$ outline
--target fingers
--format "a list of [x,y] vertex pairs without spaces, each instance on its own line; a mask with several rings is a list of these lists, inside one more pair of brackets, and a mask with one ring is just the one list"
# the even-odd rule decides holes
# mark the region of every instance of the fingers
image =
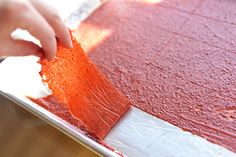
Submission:
[[43,53],[42,54],[42,49],[37,45],[31,42],[22,40],[16,40],[10,39],[7,41],[5,41],[5,43],[1,45],[0,56],[23,56],[34,55],[40,57],[41,57]]
[[32,6],[31,8],[30,6],[29,11],[25,11],[25,13],[17,20],[19,20],[18,27],[28,30],[29,32],[30,33],[40,41],[42,48],[44,52],[44,57],[49,60],[52,60],[56,53],[57,46],[56,45],[56,40],[54,31],[50,25],[48,23]]
[[[34,54],[39,53],[39,47],[31,43],[24,41],[15,40],[11,39],[11,34],[15,29],[19,28],[27,30],[28,32],[40,41],[43,51],[44,57],[49,60],[53,59],[56,53],[57,45],[56,36],[62,44],[67,47],[72,47],[72,44],[69,31],[68,30],[56,12],[48,6],[44,4],[37,0],[29,0],[21,1],[15,0],[17,1],[7,1],[0,6],[0,12],[4,12],[0,14],[0,19],[1,23],[0,28],[0,55],[8,56],[17,55],[15,56],[22,55],[28,55],[29,53]],[[3,41],[9,41],[10,43],[3,45]],[[6,50],[9,50],[9,55],[5,54]],[[36,53],[32,51],[37,49]],[[6,46],[7,45],[10,47],[6,48]],[[15,53],[18,51],[18,55]]]
[[38,0],[31,0],[32,4],[38,11],[47,21],[51,26],[54,30],[56,35],[59,40],[65,47],[72,48],[72,43],[69,31],[68,30],[61,18],[60,18],[58,14],[54,9]]

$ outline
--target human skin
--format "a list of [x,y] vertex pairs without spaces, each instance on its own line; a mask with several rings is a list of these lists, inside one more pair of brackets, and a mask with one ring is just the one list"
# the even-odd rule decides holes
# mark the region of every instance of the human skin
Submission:
[[[57,38],[61,42],[64,47],[71,48],[72,44],[69,32],[64,23],[55,10],[41,1],[37,0],[0,0],[0,57],[13,56],[21,56],[34,55],[42,57],[42,56],[49,60],[53,59],[56,53],[57,43]],[[31,42],[23,40],[17,40],[12,38],[11,34],[18,28],[29,31],[28,32],[40,41],[41,47]]]

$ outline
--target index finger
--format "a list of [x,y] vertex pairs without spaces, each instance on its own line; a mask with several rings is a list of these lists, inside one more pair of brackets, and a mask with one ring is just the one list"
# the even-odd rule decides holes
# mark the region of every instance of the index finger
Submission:
[[47,5],[41,1],[37,0],[31,0],[32,4],[39,12],[47,21],[51,26],[54,30],[57,37],[61,43],[65,46],[69,48],[72,48],[72,42],[71,40],[69,31],[66,26],[62,20],[59,15],[54,8],[52,8],[48,5]]
[[55,33],[52,28],[42,16],[31,6],[29,6],[29,9],[23,13],[21,17],[17,20],[19,20],[19,24],[18,27],[25,29],[32,35],[40,41],[41,45],[45,55],[46,59],[51,60],[55,56],[57,47],[56,44],[57,44],[56,40]]

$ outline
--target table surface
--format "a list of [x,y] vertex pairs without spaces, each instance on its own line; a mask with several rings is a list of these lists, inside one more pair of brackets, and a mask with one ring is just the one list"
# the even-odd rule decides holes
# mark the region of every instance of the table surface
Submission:
[[97,157],[98,155],[94,153],[85,147],[74,141],[64,134],[40,119],[36,117],[27,111],[22,109],[12,102],[0,95],[0,156],[3,157],[39,157],[45,156],[56,157],[79,157],[83,156],[90,157]]

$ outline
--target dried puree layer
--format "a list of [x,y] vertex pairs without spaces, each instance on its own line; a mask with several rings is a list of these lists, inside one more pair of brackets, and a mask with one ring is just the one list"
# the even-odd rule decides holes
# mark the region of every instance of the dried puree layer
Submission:
[[78,33],[82,46],[92,60],[97,66],[113,83],[118,88],[129,98],[133,105],[155,116],[165,120],[177,126],[207,139],[212,142],[219,144],[236,152],[236,52],[236,29],[235,25],[236,13],[236,1],[208,0],[164,0],[160,1],[140,0],[110,0],[104,6],[99,9],[80,25]]
[[73,49],[67,49],[59,44],[57,54],[53,60],[49,62],[46,60],[39,60],[42,65],[42,69],[40,73],[44,82],[48,84],[48,87],[52,90],[53,94],[43,98],[33,99],[33,101],[72,124],[81,128],[98,139],[103,139],[112,127],[129,108],[130,107],[130,103],[126,97],[114,87],[112,85],[97,69],[94,64],[90,61],[75,39],[73,39]]

